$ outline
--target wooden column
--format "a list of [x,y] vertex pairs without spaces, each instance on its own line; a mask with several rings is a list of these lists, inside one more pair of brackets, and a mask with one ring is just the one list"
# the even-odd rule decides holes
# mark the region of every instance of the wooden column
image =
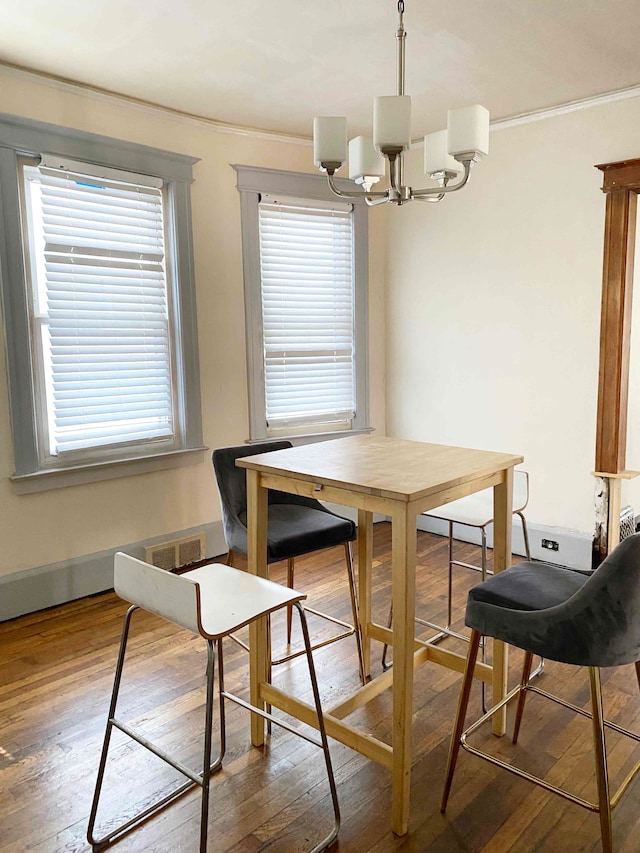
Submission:
[[606,195],[606,200],[599,373],[596,438],[595,470],[598,477],[596,503],[596,524],[593,548],[593,566],[597,566],[619,540],[619,525],[621,474],[625,473],[627,422],[630,337],[633,287],[633,266],[635,247],[637,194],[640,190],[640,159],[596,166],[603,172],[603,191]]

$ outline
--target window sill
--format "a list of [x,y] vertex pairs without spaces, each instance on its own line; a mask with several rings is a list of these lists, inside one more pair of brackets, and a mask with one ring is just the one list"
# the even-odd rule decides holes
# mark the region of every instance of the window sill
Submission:
[[28,494],[83,484],[118,478],[155,471],[186,466],[200,463],[202,453],[209,449],[204,446],[126,460],[115,460],[61,469],[50,469],[23,475],[14,475],[10,478],[16,494]]
[[245,443],[249,445],[262,443],[267,441],[288,440],[292,442],[294,446],[356,435],[368,434],[374,431],[374,427],[362,427],[362,428],[303,434],[296,433],[290,434],[281,433],[277,435],[270,435],[263,438],[247,439]]

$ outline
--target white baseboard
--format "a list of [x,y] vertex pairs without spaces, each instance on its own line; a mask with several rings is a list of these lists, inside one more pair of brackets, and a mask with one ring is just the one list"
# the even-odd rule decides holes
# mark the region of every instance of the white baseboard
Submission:
[[[531,555],[533,559],[552,563],[570,568],[590,569],[592,557],[592,536],[588,534],[560,528],[528,523],[528,527]],[[418,516],[418,529],[448,537],[448,522],[425,516]],[[454,527],[454,539],[481,545],[480,529],[457,524]],[[517,518],[513,523],[512,542],[512,552],[525,557],[524,539],[520,522]],[[549,550],[542,547],[542,539],[558,543],[558,551]],[[487,529],[487,541],[489,547],[493,547],[493,529],[491,524]]]
[[121,551],[143,560],[146,547],[157,545],[167,541],[185,538],[203,531],[206,535],[206,554],[211,557],[226,554],[227,550],[221,521],[186,530],[169,532],[161,536],[135,543],[123,544],[116,548],[11,574],[0,578],[0,622],[114,588],[113,587],[113,558],[116,551]]

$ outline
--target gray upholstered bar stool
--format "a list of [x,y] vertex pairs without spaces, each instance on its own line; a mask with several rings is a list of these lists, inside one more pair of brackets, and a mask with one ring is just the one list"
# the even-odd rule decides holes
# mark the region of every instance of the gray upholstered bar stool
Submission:
[[[442,805],[445,811],[460,747],[573,802],[599,813],[603,851],[612,852],[612,831],[611,812],[640,767],[639,761],[614,795],[610,795],[605,738],[606,727],[640,742],[639,736],[603,719],[599,668],[633,664],[640,686],[640,533],[624,540],[594,572],[579,572],[542,563],[521,563],[475,587],[469,592],[465,622],[472,632],[450,749]],[[592,719],[598,798],[598,803],[591,803],[476,748],[468,742],[468,737],[513,698],[518,698],[512,742],[517,741],[527,691],[533,691]],[[471,685],[480,642],[484,635],[500,640],[526,651],[521,682],[503,699],[466,730],[464,726]],[[592,714],[532,685],[529,681],[533,655],[539,655],[548,660],[589,668]]]
[[[287,585],[293,588],[295,581],[295,561],[297,557],[330,547],[343,546],[344,550],[352,614],[352,624],[307,606],[305,611],[339,626],[338,631],[328,638],[316,641],[312,646],[313,650],[354,635],[361,683],[365,683],[363,655],[358,615],[357,596],[350,542],[356,540],[356,526],[353,521],[333,513],[318,501],[304,496],[269,489],[268,501],[267,560],[269,564],[287,560]],[[246,470],[236,465],[236,459],[244,457],[293,447],[288,439],[248,445],[220,448],[213,451],[212,460],[220,495],[224,532],[228,550],[227,564],[232,565],[235,553],[248,554]],[[274,666],[288,661],[302,652],[289,650],[271,662]],[[287,646],[291,644],[291,608],[287,609]]]
[[[337,837],[340,820],[339,807],[305,615],[301,602],[306,596],[291,589],[226,565],[212,564],[178,575],[162,570],[119,552],[115,558],[114,584],[117,595],[132,604],[125,616],[109,712],[88,828],[87,838],[94,851],[105,849],[196,786],[201,787],[200,853],[206,853],[207,845],[210,776],[221,768],[226,746],[225,723],[225,700],[230,700],[320,747],[323,751],[334,814],[334,825],[326,837],[312,849],[312,853],[326,850]],[[181,763],[115,716],[131,618],[139,607],[206,639],[208,655],[204,731],[203,769],[197,772]],[[299,614],[318,722],[319,738],[309,735],[224,689],[222,638],[243,627],[286,606],[292,606]],[[118,729],[180,772],[189,780],[117,827],[110,820],[108,832],[100,838],[95,837],[95,825],[113,727]],[[215,761],[211,759],[214,692],[214,668],[216,653],[218,658],[218,678],[220,733],[220,751]]]

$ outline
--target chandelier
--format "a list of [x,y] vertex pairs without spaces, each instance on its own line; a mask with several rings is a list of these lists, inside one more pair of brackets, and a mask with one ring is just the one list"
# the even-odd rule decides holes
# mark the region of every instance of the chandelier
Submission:
[[[368,206],[391,202],[400,206],[412,200],[439,202],[447,194],[461,189],[468,182],[472,165],[488,153],[489,113],[483,106],[477,105],[448,111],[447,129],[424,136],[424,171],[439,186],[417,189],[404,185],[403,153],[411,147],[411,98],[405,94],[405,46],[406,32],[403,25],[404,1],[398,0],[399,23],[396,35],[397,49],[397,95],[375,97],[373,117],[373,138],[361,136],[349,140],[347,157],[347,117],[323,116],[314,118],[314,162],[326,174],[330,189],[337,196],[354,199],[364,198]],[[363,189],[350,192],[338,190],[333,177],[348,159],[349,177]],[[388,161],[389,188],[373,192],[371,187],[387,174]]]

